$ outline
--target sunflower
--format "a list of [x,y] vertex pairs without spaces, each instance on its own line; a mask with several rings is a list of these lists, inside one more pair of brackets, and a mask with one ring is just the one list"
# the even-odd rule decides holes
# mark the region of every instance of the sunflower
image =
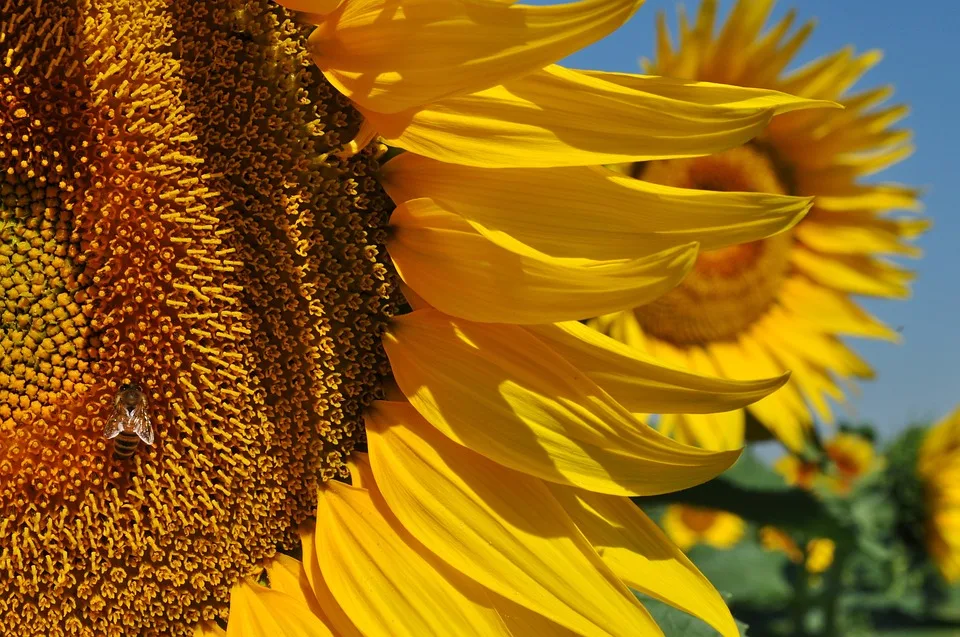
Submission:
[[764,526],[759,529],[758,533],[761,544],[767,551],[775,551],[784,553],[789,560],[797,564],[803,563],[806,571],[812,574],[819,574],[825,572],[833,564],[836,546],[834,541],[828,538],[813,538],[807,542],[805,550],[802,550],[795,540],[784,530],[771,526]]
[[685,551],[699,543],[722,549],[730,548],[741,540],[745,532],[745,521],[740,517],[728,512],[685,505],[669,505],[665,511],[661,523],[666,534],[679,548]]
[[[784,377],[735,382],[668,368],[577,322],[647,302],[676,284],[693,265],[698,244],[712,248],[773,235],[806,214],[808,198],[691,191],[646,184],[591,166],[715,153],[755,137],[775,114],[822,104],[771,91],[572,71],[552,63],[620,26],[637,9],[638,0],[595,0],[541,7],[480,0],[289,2],[291,11],[263,1],[121,0],[58,3],[10,0],[0,16],[0,323],[0,633],[14,635],[217,634],[226,620],[230,635],[659,634],[630,587],[697,615],[728,636],[737,630],[719,594],[628,498],[694,486],[726,469],[738,453],[688,447],[647,428],[637,413],[739,409],[784,384]],[[124,461],[103,434],[127,385],[137,385],[155,435]],[[379,137],[406,152],[383,165]]]
[[714,29],[717,1],[704,0],[693,27],[681,16],[679,43],[674,48],[663,15],[659,20],[656,60],[645,64],[650,72],[679,78],[779,90],[806,97],[838,101],[845,110],[821,109],[777,117],[764,132],[742,146],[704,157],[620,164],[625,174],[652,183],[721,191],[782,193],[816,197],[812,211],[789,231],[760,240],[712,250],[705,246],[691,273],[680,286],[649,304],[596,319],[595,327],[663,361],[702,373],[739,379],[791,369],[793,379],[781,390],[743,410],[721,414],[665,416],[662,426],[682,439],[711,448],[734,448],[742,445],[748,413],[794,451],[803,450],[814,415],[827,422],[831,417],[828,399],[843,400],[842,386],[872,376],[871,368],[839,339],[846,336],[896,340],[896,333],[860,308],[853,295],[906,298],[913,275],[884,256],[919,256],[919,250],[908,242],[928,227],[926,220],[891,215],[891,210],[918,210],[918,191],[910,187],[862,179],[910,155],[910,132],[894,126],[907,112],[905,105],[883,106],[893,90],[888,86],[850,93],[858,78],[881,59],[876,50],[858,55],[848,47],[792,72],[783,72],[812,30],[810,22],[793,31],[794,12],[762,34],[773,0],[739,0],[717,34]]
[[930,429],[923,438],[917,458],[916,475],[920,482],[925,501],[924,508],[926,512],[925,531],[926,548],[928,553],[946,580],[952,583],[960,581],[960,406],[955,411]]
[[791,454],[781,458],[773,465],[789,485],[811,490],[816,484],[823,484],[835,493],[844,494],[849,492],[856,481],[882,464],[882,459],[878,458],[873,445],[868,439],[854,433],[841,432],[823,444],[825,458],[828,462],[827,471],[823,471],[819,463],[807,460]]

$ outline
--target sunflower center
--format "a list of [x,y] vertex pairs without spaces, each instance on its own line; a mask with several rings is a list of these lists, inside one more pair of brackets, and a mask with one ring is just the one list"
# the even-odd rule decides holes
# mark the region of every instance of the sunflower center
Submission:
[[[786,232],[767,239],[703,252],[699,256],[692,271],[679,286],[651,303],[634,310],[641,327],[653,336],[681,346],[734,338],[764,314],[775,299],[789,267],[789,248],[793,238]],[[785,194],[788,190],[769,155],[756,146],[748,145],[706,157],[648,162],[634,166],[633,176],[655,183],[679,187],[718,191],[761,192]]]
[[701,535],[712,528],[716,521],[718,512],[713,510],[687,506],[681,509],[681,519],[684,525],[691,530]]
[[[360,410],[376,396],[387,366],[378,335],[392,309],[392,291],[382,249],[387,201],[373,176],[379,167],[370,153],[346,161],[328,157],[357,131],[360,118],[325,82],[305,52],[306,31],[271,2],[127,1],[40,3],[13,0],[0,19],[0,273],[0,614],[0,635],[190,635],[197,620],[225,617],[232,583],[254,572],[278,548],[295,546],[297,524],[314,512],[317,481],[346,473],[345,462],[360,432]],[[124,382],[142,387],[156,438],[151,447],[141,442],[130,460],[114,458],[114,443],[102,435]]]

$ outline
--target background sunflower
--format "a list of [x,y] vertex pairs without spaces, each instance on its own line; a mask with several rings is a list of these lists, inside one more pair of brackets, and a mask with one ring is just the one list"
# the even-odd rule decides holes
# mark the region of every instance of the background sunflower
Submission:
[[[816,197],[813,211],[793,228],[775,237],[702,253],[691,275],[679,287],[648,305],[596,319],[595,327],[670,364],[732,378],[747,378],[790,368],[794,376],[784,388],[747,409],[791,449],[802,450],[815,416],[828,423],[832,417],[829,400],[842,401],[854,380],[872,377],[870,366],[841,341],[843,335],[897,340],[897,334],[859,306],[854,296],[906,298],[912,274],[889,260],[889,256],[920,256],[910,241],[928,228],[927,220],[890,214],[896,210],[919,210],[917,189],[865,178],[911,154],[910,132],[895,126],[908,109],[884,104],[893,91],[888,87],[854,90],[858,78],[881,58],[876,51],[858,54],[847,48],[792,71],[785,71],[812,29],[811,23],[795,27],[793,12],[764,30],[773,2],[737,2],[724,24],[716,25],[717,1],[704,2],[692,24],[682,17],[676,44],[661,16],[655,60],[644,64],[648,72],[682,78],[777,89],[839,102],[845,109],[792,114],[776,118],[765,132],[741,148],[702,158],[635,163],[621,167],[630,176],[667,185],[718,190],[786,193]],[[663,416],[662,426],[679,437],[711,448],[733,448],[744,440],[745,412],[736,411],[723,414]]]

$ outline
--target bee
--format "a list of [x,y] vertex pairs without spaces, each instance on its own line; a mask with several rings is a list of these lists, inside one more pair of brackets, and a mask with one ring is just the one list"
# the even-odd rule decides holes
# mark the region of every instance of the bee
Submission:
[[114,410],[104,429],[104,435],[106,439],[116,438],[114,452],[114,458],[120,460],[126,460],[132,457],[141,441],[148,445],[152,445],[154,441],[154,433],[149,414],[146,396],[138,384],[122,384],[114,400]]

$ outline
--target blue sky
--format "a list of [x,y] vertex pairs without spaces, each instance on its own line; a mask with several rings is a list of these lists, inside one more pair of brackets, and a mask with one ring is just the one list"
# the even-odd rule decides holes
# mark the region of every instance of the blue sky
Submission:
[[[910,4],[897,0],[798,0],[777,3],[774,19],[796,6],[799,22],[816,17],[818,26],[798,57],[796,66],[851,43],[859,50],[883,49],[884,60],[864,77],[858,87],[892,84],[896,87],[895,100],[909,104],[913,111],[903,124],[915,131],[916,154],[881,174],[884,180],[927,187],[924,212],[934,220],[934,228],[919,241],[925,256],[914,264],[919,275],[912,298],[905,302],[868,300],[863,305],[891,325],[902,328],[902,345],[855,340],[854,347],[874,365],[878,378],[864,384],[860,395],[841,408],[854,418],[870,420],[888,436],[910,422],[938,418],[960,402],[960,216],[955,209],[960,198],[953,190],[960,181],[960,125],[957,118],[960,86],[957,64],[960,57],[960,13],[948,0],[916,0]],[[675,0],[648,0],[634,18],[615,34],[564,61],[567,66],[618,71],[638,71],[638,58],[653,54],[654,21],[658,11],[666,10],[674,27]],[[698,3],[687,2],[688,13],[694,13]],[[721,2],[723,16],[733,2]]]

